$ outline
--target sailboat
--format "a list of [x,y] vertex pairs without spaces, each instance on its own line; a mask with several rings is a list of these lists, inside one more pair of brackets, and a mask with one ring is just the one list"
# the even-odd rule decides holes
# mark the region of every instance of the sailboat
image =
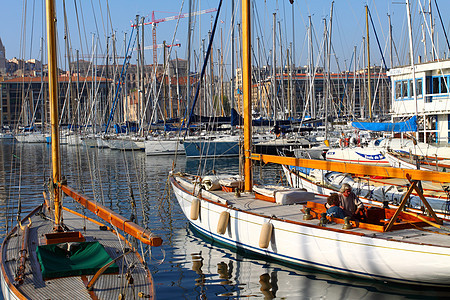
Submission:
[[[450,181],[450,174],[435,172],[349,164],[334,162],[256,154],[251,152],[251,105],[250,84],[251,80],[250,39],[250,0],[242,1],[244,116],[244,176],[207,178],[208,183],[200,176],[172,172],[170,178],[171,185],[180,206],[193,228],[210,239],[237,249],[298,266],[316,268],[332,272],[377,280],[410,284],[449,287],[450,283],[450,241],[447,230],[449,223],[438,218],[425,199],[420,197],[432,217],[403,211],[408,197],[413,190],[418,191],[416,180]],[[388,174],[392,177],[409,178],[411,185],[402,200],[397,210],[386,208],[367,207],[367,218],[365,223],[326,217],[325,197],[300,190],[273,190],[262,197],[254,191],[251,165],[253,160],[345,172],[370,175]]]
[[[157,246],[163,243],[161,239],[138,225],[80,194],[68,186],[61,174],[61,167],[59,141],[57,90],[56,15],[53,0],[47,0],[46,5],[47,33],[48,41],[50,106],[52,134],[52,165],[53,175],[48,184],[48,191],[44,191],[44,202],[19,221],[18,225],[12,229],[4,239],[1,249],[1,285],[4,299],[129,299],[138,297],[154,298],[154,287],[152,277],[142,258],[138,253],[136,247],[131,244],[120,231],[150,246]],[[102,223],[87,216],[62,207],[62,193],[74,199],[107,223]]]

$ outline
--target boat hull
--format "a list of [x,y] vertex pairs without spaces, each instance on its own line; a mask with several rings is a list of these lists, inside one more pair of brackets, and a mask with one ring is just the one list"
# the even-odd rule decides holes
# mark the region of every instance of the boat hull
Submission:
[[186,155],[186,156],[191,158],[210,157],[224,157],[239,156],[239,151],[240,149],[238,141],[186,141],[183,143]]
[[[48,279],[44,279],[41,273],[40,263],[37,257],[37,245],[45,245],[45,234],[51,233],[54,224],[47,215],[48,209],[38,207],[22,220],[23,227],[29,226],[28,243],[26,254],[24,279],[21,285],[15,280],[18,263],[17,257],[20,253],[22,243],[23,230],[15,226],[4,240],[1,249],[1,284],[4,299],[118,299],[120,293],[124,293],[122,285],[125,274],[102,274],[94,286],[92,291],[88,291],[86,285],[93,275],[73,275],[69,277],[64,276]],[[120,258],[124,246],[132,248],[120,234],[116,234],[111,230],[102,230],[103,224],[69,210],[64,210],[64,217],[65,225],[82,233],[87,242],[98,242],[104,245],[106,251],[113,260],[117,258],[116,263],[125,271],[131,264],[133,268],[132,275],[136,289],[125,289],[125,298],[135,298],[139,291],[146,298],[153,298],[154,294],[153,279],[148,269],[144,267],[143,261],[137,252],[133,251],[126,256],[126,261]]]
[[145,151],[146,155],[151,156],[164,155],[183,154],[185,153],[184,148],[177,139],[172,139],[174,140],[149,140],[145,141]]
[[379,149],[367,148],[356,148],[334,148],[329,150],[326,154],[326,159],[331,161],[351,163],[364,164],[380,166],[390,166],[389,162],[381,153]]
[[[180,184],[173,176],[171,181],[178,203],[194,228],[203,234],[216,241],[230,246],[292,264],[311,267],[354,276],[412,284],[450,285],[450,273],[445,265],[450,263],[450,249],[446,248],[397,242],[363,234],[343,232],[342,230],[329,230],[306,223],[282,220],[266,215],[252,213],[223,204],[219,197],[214,200],[208,200],[203,193],[201,198],[195,196]],[[268,248],[260,248],[260,234],[265,223],[273,224],[273,229]],[[224,234],[216,233],[221,213],[225,211],[230,214],[229,223]],[[196,198],[200,200],[199,217],[195,220],[190,218],[191,207]]]

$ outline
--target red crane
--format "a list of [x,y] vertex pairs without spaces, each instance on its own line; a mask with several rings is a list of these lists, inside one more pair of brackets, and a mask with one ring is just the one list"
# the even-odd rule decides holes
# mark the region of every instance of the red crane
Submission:
[[[152,29],[153,51],[153,63],[155,67],[157,64],[157,49],[158,47],[156,39],[156,28],[157,24],[162,22],[180,19],[182,18],[189,17],[189,13],[185,13],[178,15],[168,17],[164,18],[158,19],[155,18],[155,11],[152,11],[152,21],[141,24],[142,25],[152,25]],[[211,9],[201,10],[202,11],[193,12],[192,11],[191,16],[195,16],[207,13],[211,13],[217,11],[216,7]],[[132,27],[136,27],[136,25],[132,25]]]

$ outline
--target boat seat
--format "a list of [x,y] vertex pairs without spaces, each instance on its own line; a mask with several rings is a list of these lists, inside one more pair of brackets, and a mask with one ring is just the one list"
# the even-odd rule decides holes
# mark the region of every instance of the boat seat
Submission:
[[304,189],[294,189],[286,187],[277,186],[269,185],[263,186],[254,186],[253,189],[254,192],[263,196],[264,197],[259,199],[277,203],[282,205],[299,204],[303,204],[307,202],[315,199],[314,193],[308,192]]

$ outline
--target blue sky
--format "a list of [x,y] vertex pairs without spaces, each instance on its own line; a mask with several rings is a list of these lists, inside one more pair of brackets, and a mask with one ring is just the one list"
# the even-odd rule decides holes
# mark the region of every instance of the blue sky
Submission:
[[[177,0],[155,1],[130,0],[126,1],[108,0],[66,0],[66,7],[71,48],[74,52],[77,48],[84,57],[89,57],[92,50],[92,33],[98,38],[99,43],[97,55],[101,57],[106,51],[106,36],[111,36],[111,28],[116,32],[117,44],[117,51],[123,55],[124,32],[129,39],[131,29],[130,25],[135,19],[137,14],[149,20],[153,10],[157,19],[177,15],[180,11],[187,12],[188,1]],[[334,52],[331,61],[333,71],[349,69],[355,45],[358,66],[363,66],[363,38],[366,34],[365,23],[365,4],[369,6],[382,51],[389,67],[388,22],[387,14],[391,15],[396,51],[398,55],[394,55],[394,65],[408,64],[409,51],[405,1],[399,0],[368,1],[346,0],[336,0],[334,4],[332,38]],[[0,14],[0,37],[5,45],[7,58],[17,57],[27,59],[34,58],[39,59],[39,41],[45,29],[42,24],[43,8],[43,0],[17,0],[4,2]],[[288,0],[255,0],[253,42],[255,47],[257,36],[262,42],[261,52],[267,60],[272,48],[272,26],[273,12],[277,13],[277,56],[282,51],[284,56],[287,48],[293,40],[292,6]],[[315,59],[320,56],[324,27],[323,18],[329,20],[331,0],[294,0],[295,65],[306,65],[308,56],[308,41],[307,36],[308,16],[311,16],[315,35],[314,40]],[[157,43],[176,41],[183,46],[174,48],[171,57],[186,58],[187,33],[187,18],[160,23],[157,28]],[[230,50],[230,42],[231,0],[225,0],[221,11],[214,47],[216,57],[218,48],[223,49],[224,61],[229,64]],[[193,34],[193,57],[201,52],[203,39],[208,41],[208,32],[211,28],[216,13],[208,13],[196,18]],[[427,11],[428,0],[411,0],[412,6],[413,29],[415,56],[425,56],[422,41],[422,30],[423,16],[419,13],[421,3]],[[446,51],[446,42],[433,0],[433,9],[438,35],[437,42],[441,59]],[[64,20],[62,0],[57,0],[60,52],[64,51]],[[371,63],[381,65],[381,55],[372,28],[370,32],[371,56]],[[220,0],[193,0],[194,11],[217,7]],[[439,8],[443,17],[444,26],[449,30],[448,12],[450,7],[450,1],[438,0]],[[152,43],[151,27],[145,26],[145,45],[149,47]],[[152,63],[152,51],[145,51],[146,63]],[[240,22],[240,1],[235,1],[238,22]],[[427,33],[427,48],[431,44]],[[65,61],[62,52],[59,59]],[[178,29],[174,38],[177,23]],[[157,56],[161,57],[160,49]],[[78,6],[76,11],[74,3]],[[107,6],[110,13],[108,17]]]

